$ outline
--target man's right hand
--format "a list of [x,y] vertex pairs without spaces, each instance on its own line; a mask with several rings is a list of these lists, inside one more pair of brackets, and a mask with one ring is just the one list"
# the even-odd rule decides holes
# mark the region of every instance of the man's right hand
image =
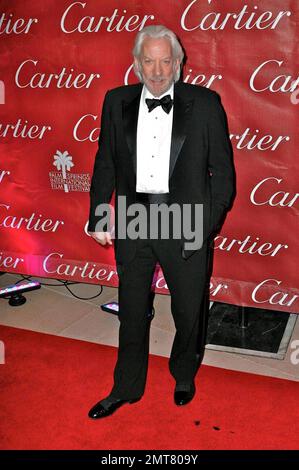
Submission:
[[93,239],[97,242],[104,246],[105,245],[108,243],[110,245],[112,245],[112,241],[111,234],[110,232],[88,232]]

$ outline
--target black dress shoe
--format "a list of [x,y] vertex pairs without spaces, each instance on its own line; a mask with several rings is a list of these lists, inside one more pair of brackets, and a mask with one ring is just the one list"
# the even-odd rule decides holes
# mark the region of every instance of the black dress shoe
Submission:
[[119,408],[123,405],[127,403],[132,404],[140,400],[140,398],[136,398],[138,399],[126,400],[118,399],[112,400],[114,399],[103,400],[99,402],[94,406],[91,409],[88,414],[89,417],[93,419],[97,419],[102,418],[109,416]]
[[194,382],[189,385],[183,384],[177,384],[175,389],[174,396],[174,400],[176,405],[179,406],[185,405],[189,403],[193,398],[195,394],[195,386]]

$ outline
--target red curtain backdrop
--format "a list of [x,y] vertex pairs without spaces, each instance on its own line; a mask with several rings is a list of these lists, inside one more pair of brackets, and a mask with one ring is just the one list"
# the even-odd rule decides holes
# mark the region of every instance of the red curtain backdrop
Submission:
[[[162,23],[177,32],[188,54],[183,77],[185,82],[206,86],[217,91],[227,112],[237,176],[237,197],[220,234],[215,241],[215,258],[210,294],[212,300],[299,313],[298,264],[298,209],[299,203],[298,182],[299,164],[295,154],[298,147],[299,80],[298,75],[298,25],[299,3],[295,0],[240,1],[236,0],[125,0],[51,0],[23,2],[19,0],[2,0],[0,7],[1,72],[0,87],[0,271],[20,273],[114,286],[118,284],[113,247],[106,248],[96,244],[86,232],[89,206],[89,188],[99,132],[101,108],[105,92],[113,87],[137,82],[132,70],[131,50],[136,33],[146,25]],[[158,268],[155,283],[156,292],[168,293],[162,271]]]

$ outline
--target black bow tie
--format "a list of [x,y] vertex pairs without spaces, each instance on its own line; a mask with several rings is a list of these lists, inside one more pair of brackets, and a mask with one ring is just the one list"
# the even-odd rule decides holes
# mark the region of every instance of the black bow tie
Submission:
[[167,96],[164,96],[160,99],[155,99],[157,98],[150,99],[148,98],[145,100],[148,107],[149,111],[150,112],[158,106],[161,106],[164,111],[165,111],[168,115],[171,110],[173,104],[173,100],[172,100],[170,95],[165,95]]

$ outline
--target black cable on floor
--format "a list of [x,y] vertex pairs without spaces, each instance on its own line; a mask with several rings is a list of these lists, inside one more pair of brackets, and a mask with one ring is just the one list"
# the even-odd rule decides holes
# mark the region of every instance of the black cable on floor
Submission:
[[[74,292],[73,293],[69,287],[71,285],[80,284],[82,283],[72,281],[68,281],[57,279],[58,283],[57,284],[51,283],[41,282],[39,281],[42,286],[52,286],[65,287],[71,294],[71,295],[80,300],[90,300],[94,299],[98,297],[102,294],[103,290],[103,286],[101,284],[100,287],[100,292],[97,294],[91,297],[81,297],[77,296]],[[22,274],[19,275],[23,277],[21,279],[14,284],[18,284],[24,280],[32,281],[32,276],[26,276]]]

